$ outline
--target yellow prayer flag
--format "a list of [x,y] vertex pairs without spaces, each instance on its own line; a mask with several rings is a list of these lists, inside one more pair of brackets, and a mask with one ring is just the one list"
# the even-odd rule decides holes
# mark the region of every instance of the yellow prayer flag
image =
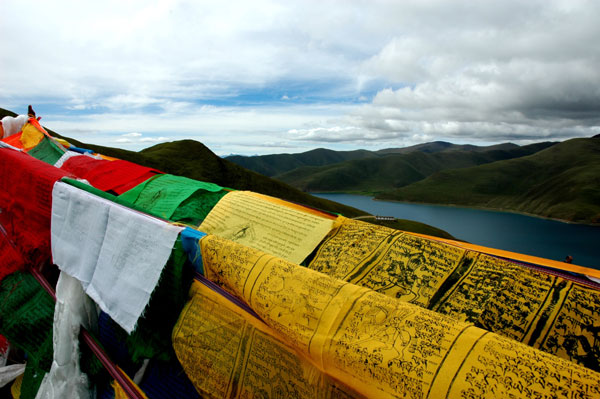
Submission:
[[600,291],[585,284],[482,253],[444,242],[355,220],[344,219],[325,238],[308,267],[348,282],[370,288],[391,297],[427,308],[527,344],[533,347],[583,365],[600,372],[600,352],[597,348],[600,313]]
[[34,147],[44,138],[44,134],[40,131],[33,125],[30,123],[26,123],[22,129],[22,134],[20,140],[23,146],[23,149],[27,151],[28,150]]
[[71,145],[70,143],[63,139],[55,137],[53,137],[53,139],[62,145],[66,148],[68,149]]
[[357,398],[361,396],[354,393],[348,388],[320,371],[312,364],[275,336],[275,332],[247,312],[204,285],[195,281],[190,300],[182,312],[173,332],[173,345],[178,358],[188,376],[199,392],[210,397],[229,398],[285,398],[310,399]]
[[280,200],[274,201],[269,197],[254,193],[243,191],[233,191],[224,196],[210,212],[199,228],[202,232],[220,236],[245,245],[280,257],[299,264],[308,256],[331,229],[334,222],[331,218],[318,215],[313,212],[299,210],[297,205],[287,206]]
[[310,268],[351,283],[367,287],[390,296],[428,308],[432,300],[448,277],[454,272],[464,260],[467,250],[419,237],[400,231],[356,220],[340,218],[341,222],[330,232],[318,250],[314,258],[309,264]]
[[600,396],[600,374],[586,368],[512,340],[434,312],[334,278],[216,236],[208,236],[200,240],[206,276],[248,304],[282,341],[306,357],[323,372],[367,397],[382,398],[429,398],[496,397],[526,398],[535,397],[579,397],[592,398]]
[[21,388],[23,380],[24,375],[22,374],[15,379],[11,386],[11,392],[13,399],[20,399],[21,395]]

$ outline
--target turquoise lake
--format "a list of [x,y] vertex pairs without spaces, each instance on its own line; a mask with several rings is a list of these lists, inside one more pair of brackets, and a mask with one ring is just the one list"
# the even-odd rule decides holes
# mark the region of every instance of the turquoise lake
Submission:
[[428,224],[444,230],[458,238],[475,244],[562,261],[569,255],[574,256],[573,264],[600,269],[600,226],[593,226],[567,223],[506,212],[497,212],[478,209],[373,200],[371,197],[347,194],[328,194],[312,194],[363,210],[374,215],[387,216],[412,220]]

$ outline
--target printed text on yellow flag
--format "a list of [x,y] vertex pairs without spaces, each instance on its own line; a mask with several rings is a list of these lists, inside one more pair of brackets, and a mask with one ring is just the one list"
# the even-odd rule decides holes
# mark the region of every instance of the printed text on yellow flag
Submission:
[[207,236],[201,242],[206,276],[248,304],[277,335],[279,339],[307,358],[323,372],[344,383],[364,396],[382,398],[428,398],[478,396],[526,398],[538,395],[554,397],[597,397],[600,393],[600,374],[511,340],[428,310],[331,277],[219,237]]

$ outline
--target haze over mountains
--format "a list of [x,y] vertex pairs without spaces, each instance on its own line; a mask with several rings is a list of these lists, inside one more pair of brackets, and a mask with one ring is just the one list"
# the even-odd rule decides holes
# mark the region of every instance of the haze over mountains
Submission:
[[341,152],[319,149],[299,154],[284,154],[248,157],[231,156],[226,158],[247,168],[273,177],[304,191],[321,192],[353,192],[373,195],[379,199],[481,207],[521,212],[582,223],[600,223],[600,137],[571,139],[563,142],[542,142],[524,146],[508,143],[485,147],[437,142],[425,143],[410,147],[386,149],[374,152],[363,150]]

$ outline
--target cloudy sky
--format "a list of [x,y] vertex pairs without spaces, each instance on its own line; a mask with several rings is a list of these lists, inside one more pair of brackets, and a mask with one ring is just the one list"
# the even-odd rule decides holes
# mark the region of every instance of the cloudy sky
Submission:
[[160,142],[189,138],[201,141],[219,155],[300,152],[319,147],[341,150],[398,147],[435,140],[482,145],[509,141],[521,144],[545,140],[559,140],[600,134],[600,1],[567,0],[443,1],[439,0],[391,1],[241,1],[237,2],[104,0],[97,2],[1,0],[0,9],[0,106],[22,114],[31,103],[47,128],[82,141],[137,150]]

